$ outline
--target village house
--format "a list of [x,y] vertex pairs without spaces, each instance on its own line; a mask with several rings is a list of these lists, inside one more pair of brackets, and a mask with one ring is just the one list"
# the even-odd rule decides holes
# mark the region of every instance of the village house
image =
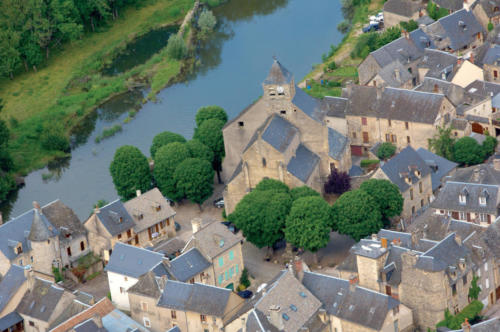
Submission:
[[[338,118],[340,122],[347,121],[352,155],[366,155],[373,146],[380,142],[390,142],[402,149],[409,145],[415,148],[428,148],[428,138],[433,137],[436,132],[436,127],[448,125],[456,115],[454,106],[443,94],[423,92],[393,88],[358,86],[349,82],[341,95],[348,99],[345,112],[345,118]],[[330,123],[337,121],[333,117],[329,117]]]
[[450,161],[424,148],[420,148],[416,151],[429,167],[431,171],[432,192],[436,194],[442,186],[445,181],[453,175],[454,175],[458,165],[457,163]]
[[295,85],[293,75],[275,59],[267,78],[263,82],[263,97],[245,109],[234,119],[228,122],[223,129],[225,148],[225,158],[223,164],[223,177],[226,187],[224,194],[226,213],[231,213],[239,201],[264,178],[278,179],[291,187],[307,185],[318,192],[322,192],[324,182],[334,167],[347,172],[351,166],[351,160],[348,139],[340,133],[326,125],[325,118],[328,108],[328,100],[321,100],[313,98]]
[[433,1],[437,6],[438,8],[442,8],[447,9],[450,14],[463,8],[464,8],[464,4],[467,4],[468,0],[435,0]]
[[0,226],[0,275],[4,275],[13,263],[20,266],[31,265],[37,274],[47,279],[53,279],[53,267],[72,267],[78,258],[88,254],[90,249],[87,240],[87,234],[75,213],[60,201],[56,200],[42,207],[36,202],[33,203],[34,208]]
[[[456,71],[457,67],[461,64],[461,60],[456,55],[446,52],[430,48],[426,48],[421,59],[417,65],[418,75],[418,81],[421,85],[427,77],[434,78],[446,81],[451,81]],[[434,91],[426,91],[430,93]]]
[[17,265],[11,265],[8,271],[3,277],[0,281],[0,319],[11,313],[15,310],[22,298],[27,288],[27,277],[28,269]]
[[457,170],[455,175],[448,179],[441,190],[431,205],[436,214],[451,216],[452,219],[472,222],[483,226],[487,226],[496,221],[499,215],[500,201],[500,159],[496,156],[492,164],[483,164]]
[[481,66],[483,70],[484,74],[484,80],[491,82],[498,83],[500,82],[500,45],[487,42],[483,45],[477,49],[477,54],[475,57],[477,65]]
[[241,234],[233,234],[228,228],[218,221],[212,222],[206,225],[202,225],[200,219],[193,219],[192,223],[193,227],[193,235],[188,241],[182,255],[170,262],[170,265],[175,266],[177,260],[188,253],[195,254],[199,257],[196,260],[199,272],[188,274],[193,275],[189,280],[194,281],[198,281],[234,290],[238,285],[244,266],[242,250],[242,238]]
[[497,136],[500,135],[500,121],[498,121],[499,117],[497,113],[500,109],[500,84],[480,80],[476,80],[467,86],[465,89],[468,93],[478,99],[482,98],[485,101],[481,104],[481,108],[477,107],[476,106],[474,114],[466,114],[465,117],[472,124],[472,131],[480,134],[484,134],[486,130],[493,136]]
[[423,16],[424,12],[425,5],[422,1],[418,0],[388,0],[384,5],[383,11],[384,17],[384,27],[387,28],[398,25],[401,22],[406,22],[412,20],[416,21],[419,17]]
[[471,7],[473,13],[482,26],[484,30],[489,30],[488,25],[490,22],[493,26],[497,26],[500,22],[500,1],[496,0],[476,0]]
[[107,273],[110,292],[113,303],[118,309],[129,310],[130,308],[129,300],[127,290],[138,281],[139,277],[152,270],[158,276],[166,275],[167,273],[163,265],[163,255],[149,250],[118,242],[114,246],[109,262],[104,269]]
[[117,200],[101,208],[96,208],[93,214],[83,224],[88,231],[90,244],[93,252],[101,256],[107,262],[112,252],[112,249],[117,242],[125,243],[142,247],[151,246],[161,241],[175,236],[175,224],[174,220],[175,212],[156,187],[145,193],[138,192],[136,197],[124,203],[119,200]]

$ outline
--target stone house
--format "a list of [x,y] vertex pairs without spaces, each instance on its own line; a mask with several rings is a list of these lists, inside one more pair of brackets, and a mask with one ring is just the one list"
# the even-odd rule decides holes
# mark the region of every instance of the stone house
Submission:
[[384,87],[388,86],[391,87],[395,87],[405,89],[412,89],[415,83],[413,75],[398,61],[389,64],[381,69],[366,85],[373,86]]
[[27,277],[28,269],[21,267],[17,265],[11,265],[8,271],[0,281],[0,318],[1,318],[9,314],[15,310],[22,298],[27,288]]
[[398,25],[400,22],[413,20],[415,21],[424,14],[424,10],[425,6],[423,2],[419,0],[388,0],[384,5],[383,11],[384,17],[384,27],[387,28]]
[[223,179],[227,186],[224,194],[226,213],[231,213],[241,198],[259,183],[264,177],[277,179],[292,187],[306,185],[319,192],[323,191],[321,186],[333,167],[346,171],[351,167],[350,151],[348,147],[348,138],[326,125],[325,118],[328,108],[327,104],[329,99],[324,100],[314,99],[295,85],[293,75],[275,59],[268,76],[263,83],[263,97],[245,109],[234,119],[228,122],[223,129],[225,145],[225,158],[223,164]]
[[377,179],[385,179],[390,181],[398,187],[404,199],[403,209],[401,216],[406,219],[411,218],[430,203],[433,197],[431,169],[416,151],[409,145],[398,154],[387,161],[373,174],[372,178]]
[[428,150],[419,147],[416,151],[429,167],[431,171],[431,175],[432,189],[433,193],[437,193],[437,192],[442,186],[444,181],[445,181],[453,175],[455,174],[458,164],[435,154]]
[[477,51],[476,59],[477,59],[476,63],[482,67],[484,74],[484,80],[491,82],[498,83],[500,82],[500,45],[494,44],[487,42]]
[[483,164],[457,170],[456,174],[447,180],[437,197],[431,205],[436,214],[449,216],[454,219],[475,223],[486,227],[495,221],[499,215],[500,201],[500,159],[496,158],[492,164]]
[[153,331],[160,331],[177,326],[182,331],[219,331],[223,329],[227,322],[244,304],[244,300],[228,289],[197,283],[192,284],[156,277],[152,272],[142,276],[138,283],[131,288],[129,293],[131,314],[134,319]]
[[494,136],[500,135],[500,124],[498,112],[500,108],[499,96],[500,92],[500,84],[484,81],[476,80],[470,84],[465,88],[468,93],[478,99],[485,101],[481,104],[481,108],[476,107],[474,113],[465,115],[465,116],[472,125],[472,131],[481,134],[486,130]]
[[169,203],[161,194],[157,188],[155,188],[145,193],[138,192],[136,197],[124,203],[119,200],[117,200],[101,208],[96,208],[94,212],[84,223],[89,235],[89,241],[93,252],[101,256],[107,262],[114,246],[118,242],[144,247],[149,246],[171,237],[175,237],[175,224],[174,220],[175,212],[172,208]]
[[471,8],[473,13],[482,26],[484,30],[488,30],[488,24],[491,22],[493,26],[497,26],[500,22],[500,1],[496,0],[479,0],[475,1]]
[[464,4],[467,3],[467,0],[434,0],[436,1],[432,1],[437,5],[438,8],[442,8],[447,9],[450,14],[463,8],[464,8]]
[[4,275],[12,263],[20,266],[31,265],[36,272],[46,278],[53,278],[53,267],[73,266],[79,257],[86,255],[89,251],[86,232],[75,213],[61,201],[57,200],[41,207],[37,202],[33,202],[34,208],[0,226],[0,275]]
[[12,312],[1,318],[0,319],[0,331],[5,332],[17,332],[24,331],[24,322],[22,317],[16,312]]
[[356,155],[365,155],[378,142],[391,142],[400,149],[410,145],[415,148],[423,147],[427,149],[428,139],[436,133],[436,126],[448,125],[456,115],[455,109],[451,102],[442,94],[422,92],[401,89],[359,86],[348,83],[342,94],[349,100],[345,113],[351,146],[351,154]]
[[150,271],[154,271],[157,276],[162,276],[167,274],[166,270],[162,263],[163,261],[163,255],[149,250],[133,246],[119,242],[117,242],[114,247],[109,261],[105,269],[107,273],[110,292],[113,303],[118,309],[130,310],[130,305],[127,290],[137,282],[140,276]]
[[[450,53],[430,48],[426,48],[423,53],[422,57],[417,65],[418,75],[418,82],[422,84],[426,78],[434,78],[445,81],[450,81],[453,77],[456,71],[456,68],[460,65],[462,60],[455,55]],[[426,91],[429,92],[438,92],[436,91]]]
[[[225,226],[221,223],[217,221],[202,226],[199,218],[192,221],[193,227],[193,235],[188,241],[182,255],[170,262],[170,265],[190,251],[194,253],[199,252],[203,256],[197,260],[200,272],[197,272],[198,277],[191,277],[202,282],[233,290],[238,286],[240,277],[244,267],[244,263],[242,251],[242,236],[234,234]],[[209,263],[202,262],[202,258]],[[192,251],[194,247],[197,251]]]
[[452,79],[451,78],[451,83],[465,88],[467,86],[471,83],[477,80],[484,80],[483,69],[469,61],[462,61],[460,65],[456,70]]

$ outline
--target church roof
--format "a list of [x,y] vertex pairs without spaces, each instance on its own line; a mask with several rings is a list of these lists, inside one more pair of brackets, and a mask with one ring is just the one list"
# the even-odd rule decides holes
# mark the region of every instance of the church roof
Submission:
[[274,114],[269,124],[262,134],[262,139],[268,143],[281,153],[285,152],[287,150],[295,136],[298,135],[298,129],[285,119],[278,115]]
[[287,84],[291,82],[293,78],[293,75],[284,67],[281,64],[277,59],[275,59],[271,67],[271,69],[268,75],[264,81],[263,83],[266,84]]

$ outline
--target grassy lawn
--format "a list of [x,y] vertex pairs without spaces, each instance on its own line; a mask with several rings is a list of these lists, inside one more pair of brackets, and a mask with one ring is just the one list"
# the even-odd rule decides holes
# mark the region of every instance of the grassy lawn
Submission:
[[125,91],[137,82],[150,82],[153,86],[153,91],[157,92],[179,73],[182,67],[180,62],[168,59],[163,51],[152,57],[148,62],[120,75],[109,77],[100,76],[99,70],[106,64],[110,62],[115,54],[125,47],[128,42],[150,30],[168,24],[179,23],[193,4],[195,0],[147,0],[139,7],[131,7],[120,13],[119,19],[110,23],[109,28],[102,32],[88,33],[80,40],[66,44],[60,49],[53,50],[49,61],[36,72],[18,73],[14,80],[4,79],[0,80],[0,96],[3,100],[4,108],[0,116],[7,121],[12,132],[10,148],[18,171],[24,173],[43,166],[51,159],[65,154],[59,151],[47,151],[40,146],[40,134],[55,124],[61,125],[67,135],[73,126],[80,122],[86,114],[111,96]]

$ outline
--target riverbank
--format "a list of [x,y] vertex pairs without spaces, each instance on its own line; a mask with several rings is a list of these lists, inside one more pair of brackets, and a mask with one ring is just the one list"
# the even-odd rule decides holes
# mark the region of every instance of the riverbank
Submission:
[[[181,74],[185,66],[190,66],[193,61],[177,61],[166,56],[166,47],[144,63],[122,73],[112,76],[104,76],[100,71],[112,62],[113,58],[133,40],[154,29],[182,23],[185,16],[193,6],[195,0],[149,0],[139,7],[131,7],[124,11],[116,21],[110,22],[110,26],[106,31],[86,34],[82,39],[62,46],[60,50],[55,50],[46,65],[37,71],[20,74],[13,80],[3,79],[0,83],[0,96],[4,106],[0,117],[7,121],[12,134],[9,149],[14,160],[17,173],[24,174],[42,167],[55,158],[67,155],[65,152],[45,149],[41,143],[41,135],[49,131],[69,137],[73,128],[82,122],[88,114],[105,101],[112,97],[137,87],[147,85],[151,86],[151,97]],[[186,41],[192,34],[187,26],[183,34]]]
[[[357,41],[362,34],[362,28],[369,20],[369,16],[381,11],[385,2],[384,0],[371,0],[369,3],[360,5],[356,7],[351,24],[351,29],[344,37],[341,43],[336,46],[332,46],[329,54],[323,58],[323,63],[319,64],[310,72],[305,77],[302,82],[299,83],[299,87],[303,88],[309,94],[320,99],[326,96],[341,96],[342,85],[349,80],[356,82],[358,81],[357,66],[365,59],[357,57],[351,57],[351,52],[353,51]],[[329,65],[335,62],[335,65]]]

